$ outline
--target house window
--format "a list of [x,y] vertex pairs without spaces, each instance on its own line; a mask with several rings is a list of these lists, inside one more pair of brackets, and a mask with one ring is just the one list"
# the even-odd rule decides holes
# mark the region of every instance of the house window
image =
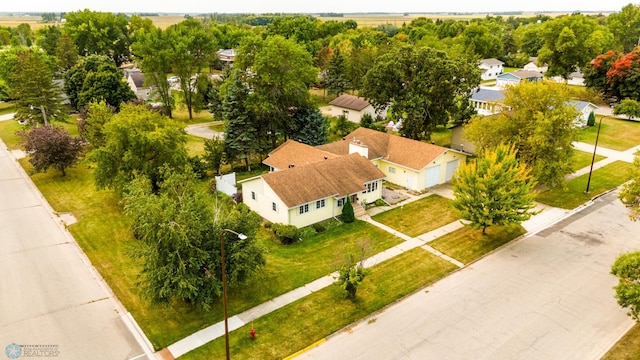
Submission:
[[256,200],[256,194],[253,190],[251,193],[251,196],[252,200]]
[[349,115],[349,111],[347,110],[343,110],[342,113],[345,117],[348,117]]
[[396,169],[395,168],[390,166],[388,169],[389,173],[396,173]]
[[366,190],[363,192],[368,193],[373,192],[377,190],[378,188],[378,181],[366,184]]
[[308,212],[309,210],[309,204],[304,204],[299,207],[299,214],[303,214]]
[[325,207],[326,203],[325,205],[325,199],[320,200],[316,201],[316,209],[322,208]]
[[277,204],[274,202],[272,202],[272,210],[275,212],[277,212]]
[[343,198],[338,199],[337,202],[337,206],[340,207],[344,206],[346,200],[347,199],[343,197]]

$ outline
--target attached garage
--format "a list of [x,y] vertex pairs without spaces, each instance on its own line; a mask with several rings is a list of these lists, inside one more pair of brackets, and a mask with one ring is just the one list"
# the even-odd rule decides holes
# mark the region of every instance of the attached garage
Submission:
[[440,182],[440,173],[441,165],[439,164],[430,168],[426,169],[425,182],[425,188],[431,187],[439,184]]

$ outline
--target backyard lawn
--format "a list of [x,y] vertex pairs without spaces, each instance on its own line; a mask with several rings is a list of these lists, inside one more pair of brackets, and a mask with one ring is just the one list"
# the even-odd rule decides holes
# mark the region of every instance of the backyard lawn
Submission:
[[[605,117],[602,122],[598,144],[600,146],[614,150],[623,151],[640,144],[640,122],[636,121],[630,121],[607,117]],[[590,144],[594,144],[598,128],[597,121],[595,126],[585,128],[581,132],[578,140]],[[596,118],[599,122],[600,117]]]
[[519,225],[499,226],[492,226],[487,228],[484,235],[481,230],[476,230],[466,226],[428,243],[431,247],[465,264],[467,264],[479,258],[495,249],[525,233],[524,228]]
[[458,219],[456,211],[452,205],[452,201],[437,195],[431,195],[422,199],[403,205],[399,206],[394,209],[385,212],[372,217],[373,219],[407,235],[413,237],[420,235],[450,223]]
[[[234,359],[282,359],[374,312],[393,302],[430,284],[445,276],[458,267],[420,248],[415,248],[373,267],[371,273],[359,287],[354,301],[345,299],[338,286],[329,286],[272,313],[266,315],[230,334],[230,351]],[[219,338],[179,358],[187,360],[224,358],[225,349],[224,338]],[[257,338],[252,341],[249,336],[250,327],[256,328]]]
[[551,206],[572,209],[586,202],[595,196],[620,185],[629,180],[631,177],[633,165],[629,163],[621,161],[617,161],[594,171],[591,178],[589,194],[585,194],[589,173],[571,180],[566,183],[567,189],[565,190],[559,188],[546,190],[537,195],[537,201]]

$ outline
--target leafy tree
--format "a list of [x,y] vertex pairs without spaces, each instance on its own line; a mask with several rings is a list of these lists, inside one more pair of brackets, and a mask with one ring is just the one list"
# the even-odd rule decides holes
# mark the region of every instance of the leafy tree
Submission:
[[537,56],[539,51],[544,45],[545,39],[540,36],[542,24],[533,23],[535,24],[528,24],[530,25],[521,26],[514,30],[514,35],[516,43],[520,50],[529,56]]
[[110,121],[113,116],[115,109],[107,104],[103,101],[97,103],[93,102],[87,105],[86,109],[80,117],[78,123],[80,133],[89,143],[95,147],[99,147],[104,145],[106,141],[104,131],[105,124]]
[[77,63],[78,59],[78,50],[70,37],[66,35],[62,35],[57,41],[56,46],[56,55],[58,59],[58,69],[63,73],[67,71],[73,67]]
[[328,127],[328,121],[317,108],[302,108],[296,110],[293,116],[296,126],[295,132],[290,136],[294,139],[303,143],[313,146],[321,145],[327,143]]
[[233,76],[229,79],[230,82],[222,101],[222,115],[225,120],[225,135],[224,140],[225,148],[225,152],[229,161],[239,158],[244,159],[246,167],[250,172],[250,165],[249,158],[252,153],[257,153],[260,149],[259,126],[255,113],[248,106],[249,90],[243,82],[239,72],[235,72]]
[[350,133],[357,128],[358,125],[348,120],[345,115],[341,115],[336,118],[331,130],[332,132],[341,137],[345,136]]
[[346,223],[351,223],[355,221],[355,216],[354,211],[352,203],[351,205],[350,197],[347,196],[345,203],[342,210],[341,217],[342,221]]
[[638,40],[640,37],[640,6],[629,3],[618,12],[610,14],[607,18],[607,25],[614,37],[616,44],[621,47],[623,52],[631,52],[638,44]]
[[152,188],[156,191],[162,179],[160,168],[164,165],[175,168],[179,168],[187,162],[186,141],[186,134],[180,126],[157,113],[139,105],[124,105],[119,113],[112,118],[104,127],[105,145],[92,151],[91,159],[96,162],[96,168],[94,172],[95,181],[98,188],[110,188],[122,193],[135,176],[144,176],[149,178]]
[[496,147],[501,143],[511,144],[515,146],[518,159],[532,168],[532,174],[538,183],[552,187],[563,186],[565,175],[573,172],[571,168],[573,149],[572,144],[577,134],[574,122],[578,115],[578,111],[568,103],[569,97],[567,85],[551,82],[522,82],[518,85],[507,88],[505,92],[504,106],[501,112],[495,116],[484,118],[475,118],[465,129],[465,137],[474,143],[479,152]]
[[615,61],[619,59],[621,55],[609,50],[608,52],[599,55],[585,66],[583,70],[585,82],[586,86],[601,92],[606,95],[619,96],[619,91],[612,86],[607,77],[607,74],[612,67]]
[[464,30],[462,34],[462,41],[469,54],[474,54],[482,58],[488,58],[497,57],[502,54],[502,47],[503,45],[500,38],[495,36],[499,34],[493,34],[487,26],[480,24],[469,24]]
[[51,56],[57,56],[57,44],[62,34],[60,27],[56,26],[46,26],[36,30],[36,44],[43,49],[44,49],[47,54]]
[[4,80],[0,78],[0,101],[6,101],[9,97],[9,88],[5,81],[6,80]]
[[362,115],[360,122],[360,126],[366,128],[378,131],[384,132],[386,131],[385,126],[386,125],[379,125],[375,123],[373,118],[370,114],[366,113]]
[[338,277],[336,280],[335,284],[340,286],[345,292],[346,298],[355,300],[357,289],[364,279],[371,271],[364,267],[364,262],[369,247],[368,243],[364,242],[351,248],[346,247],[343,251],[342,257],[338,271]]
[[635,117],[640,117],[640,102],[630,99],[623,99],[621,103],[614,106],[613,111],[613,115],[624,115],[628,116],[629,121],[630,120]]
[[640,157],[637,153],[634,162],[634,169],[633,175],[631,181],[623,185],[622,189],[619,195],[620,199],[625,206],[630,209],[629,217],[635,221],[640,219]]
[[617,258],[611,269],[611,273],[617,277],[619,281],[618,285],[614,287],[616,294],[615,296],[620,306],[629,309],[628,315],[632,317],[636,322],[640,322],[640,252],[636,251],[624,254]]
[[33,33],[31,29],[29,24],[25,23],[21,23],[12,29],[12,35],[11,44],[14,46],[22,46],[31,47],[33,43]]
[[[236,286],[245,282],[265,264],[262,249],[255,243],[255,236],[260,220],[259,216],[239,206],[226,217],[219,208],[211,209],[205,194],[196,187],[194,176],[189,170],[173,171],[166,166],[163,170],[163,180],[156,195],[149,180],[145,178],[134,179],[125,198],[125,213],[133,219],[132,229],[143,245],[139,253],[144,263],[141,275],[143,294],[154,303],[170,303],[174,301],[182,301],[207,310],[217,295],[221,296],[221,265],[219,236],[225,236],[225,246],[227,278],[230,286]],[[238,239],[220,233],[225,228],[231,228],[248,236],[246,240]]]
[[348,89],[349,83],[346,73],[346,61],[338,47],[331,55],[325,74],[327,90],[330,94],[334,94],[338,96],[345,92]]
[[62,176],[66,176],[66,169],[76,163],[80,158],[83,152],[83,143],[81,139],[73,137],[62,127],[51,125],[46,125],[18,132],[25,150],[29,156],[29,161],[33,166],[35,172],[45,172],[51,167],[60,171]]
[[271,23],[266,28],[265,35],[266,37],[275,36],[280,36],[292,40],[301,45],[307,50],[309,54],[316,54],[320,48],[314,41],[319,38],[319,27],[320,21],[312,16],[306,15],[292,15],[290,16],[281,16],[275,17]]
[[53,74],[51,68],[52,61],[47,55],[40,51],[28,49],[29,50],[21,50],[16,53],[15,62],[8,77],[9,82],[11,85],[11,96],[17,99],[16,104],[16,118],[26,120],[31,123],[41,123],[48,124],[50,120],[54,119],[59,120],[66,118],[67,115],[61,102],[60,89],[52,82],[53,78]]
[[544,40],[544,46],[538,51],[538,62],[549,64],[548,75],[551,76],[557,75],[567,78],[569,74],[586,65],[597,55],[608,49],[613,39],[611,34],[606,27],[599,25],[597,21],[581,14],[576,14],[569,16],[559,17],[544,23],[539,34]]
[[97,12],[86,9],[82,11],[72,12],[65,14],[66,23],[63,28],[63,32],[71,38],[82,56],[96,55],[102,55],[110,57],[117,67],[129,60],[130,56],[130,43],[128,26],[129,22],[125,14],[116,14],[109,12]]
[[534,214],[530,210],[534,208],[535,194],[532,192],[536,183],[530,175],[531,168],[524,164],[520,164],[516,158],[516,149],[512,146],[500,145],[494,150],[486,150],[482,156],[473,161],[461,166],[456,173],[456,177],[452,181],[455,198],[453,205],[459,212],[461,218],[470,221],[470,226],[481,229],[484,235],[487,227],[494,225],[504,225],[521,222],[528,219]]
[[145,79],[155,86],[158,94],[163,104],[163,113],[172,118],[172,111],[174,107],[174,98],[171,94],[171,86],[167,79],[172,70],[172,62],[175,55],[172,50],[168,33],[158,28],[154,28],[148,31],[141,31],[138,35],[138,40],[132,44],[132,49],[141,69],[145,74]]
[[371,102],[378,111],[390,104],[394,112],[404,119],[401,131],[404,136],[414,139],[428,138],[437,125],[445,125],[452,119],[469,113],[469,99],[472,89],[478,86],[480,79],[479,69],[470,61],[450,58],[443,52],[429,48],[416,48],[406,45],[392,50],[378,58],[373,66],[365,75],[363,88],[361,94]]
[[196,89],[195,82],[201,74],[201,69],[206,67],[215,55],[217,47],[213,37],[198,20],[186,20],[171,26],[166,31],[166,35],[170,46],[166,55],[170,61],[173,72],[180,78],[179,84],[183,94],[182,98],[189,113],[189,119],[193,119]]
[[103,100],[109,105],[119,110],[121,103],[135,99],[135,95],[123,78],[122,72],[117,68],[115,63],[111,59],[106,56],[96,55],[91,55],[82,59],[71,69],[65,75],[65,82],[64,89],[69,98],[71,106],[78,110],[82,109],[86,104]]
[[220,174],[220,167],[224,160],[224,151],[225,149],[223,140],[217,139],[206,139],[204,143],[204,147],[205,151],[203,157],[203,158],[207,164],[208,169],[212,170],[216,175]]
[[623,98],[628,98],[640,101],[640,77],[637,75],[640,70],[640,48],[636,48],[633,52],[628,53],[617,59],[615,59],[606,73],[607,81],[607,85],[613,95]]

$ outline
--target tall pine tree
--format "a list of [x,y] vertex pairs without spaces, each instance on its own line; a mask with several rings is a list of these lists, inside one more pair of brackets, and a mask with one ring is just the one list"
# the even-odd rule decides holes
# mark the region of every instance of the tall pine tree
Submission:
[[327,89],[330,94],[334,94],[338,96],[345,92],[348,88],[349,84],[348,78],[346,72],[346,62],[345,58],[341,53],[339,49],[336,49],[332,54],[325,73],[326,79]]
[[240,74],[236,72],[232,76],[231,81],[222,100],[222,113],[223,117],[226,121],[225,126],[225,151],[229,161],[236,159],[244,159],[246,167],[250,172],[250,163],[249,158],[251,154],[259,151],[259,141],[255,115],[247,106],[247,99],[249,95],[249,91],[243,82]]

